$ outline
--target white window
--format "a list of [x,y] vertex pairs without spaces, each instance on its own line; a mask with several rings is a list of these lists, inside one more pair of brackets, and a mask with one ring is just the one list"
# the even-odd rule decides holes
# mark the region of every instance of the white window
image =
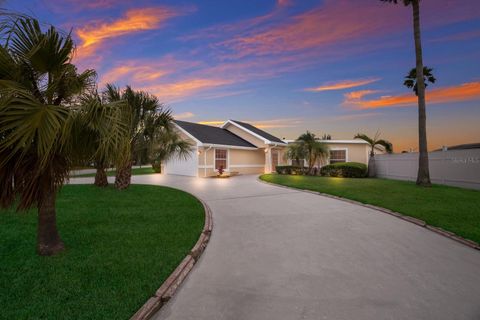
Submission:
[[341,162],[347,162],[347,150],[345,149],[341,150],[330,150],[330,164]]
[[228,153],[226,149],[215,149],[215,170],[219,170],[220,168],[220,167],[225,170],[226,168],[227,170],[227,157]]

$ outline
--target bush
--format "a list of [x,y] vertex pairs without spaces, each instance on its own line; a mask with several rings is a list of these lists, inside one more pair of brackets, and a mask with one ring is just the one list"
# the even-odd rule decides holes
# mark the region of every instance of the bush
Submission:
[[157,161],[153,161],[155,162],[152,162],[152,169],[153,169],[155,173],[161,173],[161,162]]
[[289,165],[285,166],[276,166],[276,172],[279,174],[283,174],[292,175],[290,174],[297,175],[301,175],[305,173],[306,169],[306,168],[298,166],[294,166]]
[[339,162],[341,163],[336,163],[325,166],[321,168],[320,173],[322,176],[337,177],[364,178],[367,174],[367,167],[365,164],[354,162]]

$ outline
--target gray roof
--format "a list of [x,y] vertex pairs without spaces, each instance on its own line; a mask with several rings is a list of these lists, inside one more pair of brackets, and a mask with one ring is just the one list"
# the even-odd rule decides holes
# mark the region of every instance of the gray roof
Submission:
[[175,123],[194,137],[201,142],[207,144],[213,144],[233,146],[246,147],[256,148],[256,146],[243,139],[227,130],[217,127],[199,124],[190,122],[175,120]]
[[[452,146],[448,146],[447,149],[450,150],[458,150],[475,149],[479,149],[480,147],[480,143],[471,143],[469,144],[464,144]],[[442,151],[442,148],[438,149],[433,151]]]
[[281,143],[285,143],[285,142],[278,138],[254,126],[250,124],[242,122],[235,120],[229,120],[243,127],[248,130],[253,132],[270,141],[275,142]]

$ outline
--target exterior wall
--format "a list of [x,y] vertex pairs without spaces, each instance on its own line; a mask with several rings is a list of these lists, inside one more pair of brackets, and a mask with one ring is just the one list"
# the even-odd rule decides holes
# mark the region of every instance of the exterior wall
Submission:
[[346,149],[347,151],[347,162],[357,162],[367,164],[368,162],[368,146],[365,144],[351,144],[346,143],[332,144],[329,143],[327,144],[330,150],[342,150]]
[[266,147],[266,145],[263,140],[260,139],[255,137],[241,129],[231,124],[230,124],[224,128],[231,132],[245,140],[251,143],[257,147],[262,148]]
[[[432,183],[436,183],[475,189],[480,189],[480,149],[470,149],[468,150],[454,150],[434,152],[429,152],[429,161],[430,175]],[[415,181],[418,169],[418,153],[406,153],[402,154],[391,154],[375,155],[376,172],[378,177],[401,180],[406,180]]]
[[[369,148],[367,144],[345,143],[327,143],[328,148],[331,150],[346,150],[347,162],[357,162],[361,163],[368,164],[369,152]],[[321,167],[325,165],[329,164],[329,159],[321,159],[315,166]],[[293,162],[289,159],[287,160],[282,160],[289,164]],[[287,148],[284,148],[282,152],[285,154]],[[305,166],[307,166],[307,161],[305,161]]]
[[[265,154],[263,149],[253,150],[236,149],[228,148],[227,165],[226,172],[236,172],[240,174],[259,174],[264,172]],[[215,176],[217,173],[214,168],[214,158],[215,154],[214,152],[215,148],[199,148],[200,150],[198,160],[199,167],[198,168],[198,176],[203,177]]]

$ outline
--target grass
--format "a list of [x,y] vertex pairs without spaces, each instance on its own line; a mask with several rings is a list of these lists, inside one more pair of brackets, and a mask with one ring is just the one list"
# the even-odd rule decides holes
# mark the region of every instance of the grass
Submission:
[[480,191],[439,185],[434,185],[430,188],[418,187],[412,182],[382,179],[366,179],[338,178],[267,174],[259,177],[265,181],[300,189],[311,190],[342,197],[385,208],[426,221],[427,224],[445,229],[463,237],[480,243]]
[[[132,171],[132,175],[140,175],[155,174],[155,171],[151,168],[153,167],[144,167],[142,168],[133,168]],[[79,177],[77,178],[84,177],[94,177],[95,175],[95,173],[91,173],[87,174],[82,174],[71,176],[74,177]],[[114,169],[107,171],[107,176],[115,176],[116,170]]]
[[146,302],[188,253],[198,239],[204,223],[203,207],[197,199],[182,191],[159,186],[133,185],[123,192],[110,188],[101,189],[91,185],[68,185],[62,189],[57,202],[58,228],[67,248],[65,252],[53,257],[40,257],[35,254],[36,232],[36,212],[16,213],[13,209],[0,211],[0,319],[128,319]]

